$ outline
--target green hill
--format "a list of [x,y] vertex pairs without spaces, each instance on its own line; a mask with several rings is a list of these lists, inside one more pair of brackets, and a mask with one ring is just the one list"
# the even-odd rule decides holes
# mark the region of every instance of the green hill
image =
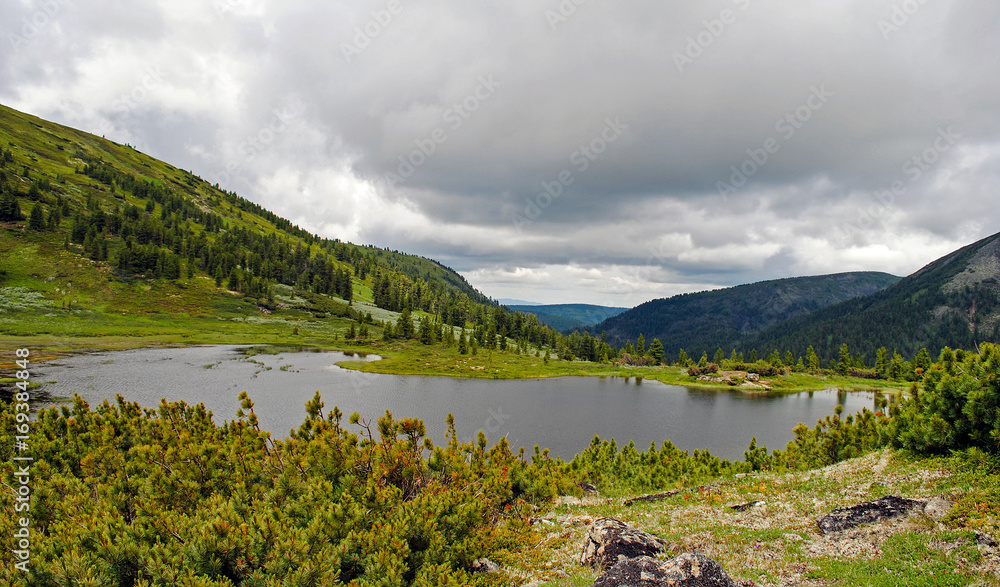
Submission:
[[776,325],[747,339],[741,347],[790,349],[798,355],[809,345],[814,345],[818,355],[826,361],[835,358],[840,346],[846,343],[852,353],[860,353],[872,360],[879,348],[895,349],[908,358],[926,346],[934,357],[942,347],[973,349],[979,343],[1000,341],[1000,233],[962,248],[932,263],[888,288],[869,296],[856,298]]
[[540,322],[562,332],[572,331],[577,329],[581,330],[624,312],[627,308],[582,304],[557,304],[555,305],[509,305],[508,308],[515,311],[535,315]]
[[489,332],[537,343],[550,338],[544,327],[501,309],[454,271],[430,259],[316,236],[250,201],[129,147],[0,106],[0,322],[4,335],[46,337],[120,337],[124,339],[166,335],[189,341],[247,339],[269,342],[300,331],[311,342],[330,342],[346,332],[350,323],[368,322],[372,339],[381,335],[382,321],[394,321],[404,309],[427,319],[437,337],[446,325],[474,327],[483,337]]
[[682,295],[647,302],[598,324],[590,329],[594,333],[605,332],[609,341],[620,346],[628,340],[636,340],[642,333],[647,342],[659,337],[668,357],[676,356],[680,349],[696,357],[704,351],[712,355],[718,347],[728,352],[748,336],[796,316],[804,315],[849,299],[870,295],[895,283],[899,278],[885,273],[856,272],[822,276],[780,279],[716,290]]

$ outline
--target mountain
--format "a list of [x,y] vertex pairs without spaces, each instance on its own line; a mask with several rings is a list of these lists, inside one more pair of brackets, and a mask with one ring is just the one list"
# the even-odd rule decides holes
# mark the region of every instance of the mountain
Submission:
[[497,301],[501,304],[509,307],[512,306],[540,306],[545,305],[541,303],[524,300],[508,298],[501,298]]
[[886,347],[890,353],[896,348],[904,357],[912,357],[923,347],[934,353],[945,347],[973,349],[981,342],[1000,342],[1000,233],[971,244],[935,261],[890,287],[869,296],[856,298],[773,326],[748,338],[742,346],[763,349],[790,349],[798,356],[811,344],[822,359],[829,360],[836,356],[841,345],[846,343],[852,353],[862,353],[871,362],[879,347]]
[[509,309],[527,314],[534,314],[540,322],[562,332],[585,329],[606,319],[624,313],[627,308],[601,306],[597,305],[578,304],[536,305],[523,304],[519,305],[507,305]]
[[[219,332],[250,324],[270,334],[310,328],[315,339],[336,340],[351,321],[366,318],[370,325],[394,319],[406,308],[445,324],[494,327],[499,334],[542,339],[541,326],[498,317],[503,311],[456,272],[431,259],[317,236],[236,194],[132,148],[0,105],[0,311],[7,333],[88,336],[162,334],[184,337],[198,319],[202,332]],[[332,315],[341,321],[319,322]]]
[[606,333],[608,341],[620,346],[642,334],[648,344],[654,338],[660,338],[668,357],[677,354],[682,347],[690,355],[697,357],[704,351],[712,355],[718,347],[727,353],[747,337],[796,316],[805,315],[846,300],[870,295],[896,283],[900,278],[886,273],[855,272],[831,275],[780,279],[703,292],[677,295],[671,298],[652,300],[593,326],[590,331],[596,334]]

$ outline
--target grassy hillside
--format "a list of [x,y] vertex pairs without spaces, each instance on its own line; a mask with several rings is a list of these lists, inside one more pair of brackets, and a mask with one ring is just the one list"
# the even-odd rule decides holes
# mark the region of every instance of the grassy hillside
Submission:
[[[224,191],[187,172],[122,145],[0,106],[0,337],[33,337],[37,342],[66,346],[149,340],[180,342],[293,342],[328,344],[347,333],[351,324],[366,323],[370,339],[383,335],[383,321],[395,322],[405,309],[443,333],[445,325],[481,327],[484,335],[491,324],[502,335],[514,327],[514,320],[496,320],[498,308],[457,273],[430,259],[318,237],[231,192]],[[532,332],[539,341],[548,334],[537,328]]]
[[534,315],[543,323],[561,332],[565,332],[577,329],[581,330],[598,323],[608,318],[618,315],[627,310],[627,308],[582,304],[556,304],[554,305],[533,305],[529,306],[515,305],[509,305],[508,308],[515,311]]
[[720,347],[726,352],[738,346],[743,338],[790,318],[809,313],[845,300],[869,295],[895,283],[899,278],[885,273],[857,272],[823,276],[792,278],[768,281],[711,291],[682,295],[647,302],[594,326],[590,330],[596,333],[606,332],[609,341],[621,345],[628,340],[636,340],[641,333],[648,342],[657,337],[662,342],[667,357],[676,357],[680,349],[695,357],[706,351],[710,356]]
[[803,352],[810,343],[824,360],[836,358],[840,345],[847,344],[852,353],[861,353],[873,359],[878,348],[897,349],[903,356],[912,356],[925,346],[934,356],[942,347],[975,348],[978,343],[1000,341],[1000,233],[969,245],[930,264],[892,286],[870,296],[857,298],[779,324],[748,339],[741,347],[792,349],[794,353]]

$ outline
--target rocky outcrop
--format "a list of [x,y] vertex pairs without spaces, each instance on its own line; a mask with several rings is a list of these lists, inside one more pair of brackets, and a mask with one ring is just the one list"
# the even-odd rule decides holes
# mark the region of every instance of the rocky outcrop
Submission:
[[619,520],[605,517],[596,519],[589,527],[580,560],[582,565],[596,567],[602,570],[606,570],[623,560],[646,556],[654,556],[663,551],[666,545],[665,541],[650,534],[630,527]]
[[853,528],[863,524],[883,521],[903,517],[915,512],[922,512],[927,502],[908,499],[897,496],[886,496],[878,500],[862,503],[851,507],[835,509],[829,514],[818,519],[817,523],[820,529],[825,533],[837,532]]
[[700,553],[685,553],[667,561],[661,561],[647,556],[620,561],[595,581],[591,587],[737,587],[736,583],[730,578],[720,564]]

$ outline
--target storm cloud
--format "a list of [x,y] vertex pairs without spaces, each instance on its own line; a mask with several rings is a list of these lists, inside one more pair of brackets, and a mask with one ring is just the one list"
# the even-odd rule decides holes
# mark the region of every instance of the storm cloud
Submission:
[[0,100],[15,108],[125,142],[234,191],[319,234],[433,257],[458,270],[488,295],[540,301],[633,305],[652,298],[772,278],[856,270],[881,270],[903,275],[964,244],[1000,230],[995,201],[1000,182],[1000,81],[994,59],[1000,52],[1000,4],[983,0],[808,1],[722,0],[684,5],[596,0],[491,1],[383,0],[320,3],[249,0],[180,0],[136,3],[92,0],[0,1],[8,48],[0,58]]

